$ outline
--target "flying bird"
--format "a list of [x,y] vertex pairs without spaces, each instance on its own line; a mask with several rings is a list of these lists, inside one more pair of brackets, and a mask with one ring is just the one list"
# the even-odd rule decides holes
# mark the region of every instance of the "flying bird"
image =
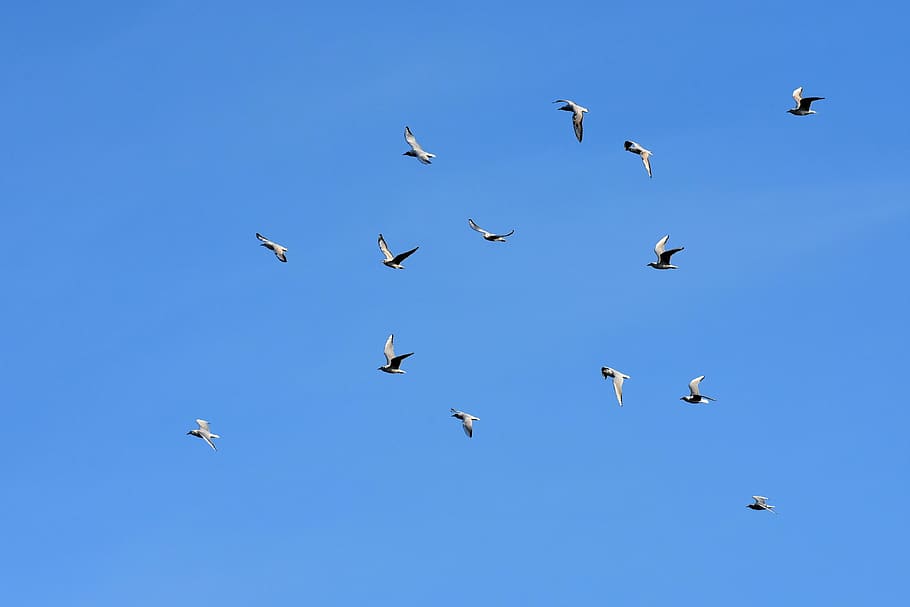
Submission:
[[583,123],[584,113],[588,113],[588,109],[581,106],[570,100],[559,99],[552,103],[564,103],[565,105],[556,109],[567,111],[571,111],[573,114],[572,120],[576,137],[579,142],[582,142],[583,136]]
[[630,379],[630,376],[624,374],[614,369],[607,367],[602,367],[602,374],[604,379],[612,378],[614,391],[618,402],[621,407],[623,406],[623,383],[625,379]]
[[389,249],[382,234],[379,234],[378,241],[379,247],[385,258],[382,263],[388,267],[396,269],[405,269],[401,264],[404,260],[418,250],[419,246],[394,256]]
[[422,163],[427,165],[431,164],[431,158],[435,158],[436,154],[429,153],[424,150],[417,141],[410,129],[407,125],[405,128],[405,139],[411,148],[412,149],[402,154],[417,158]]
[[650,179],[652,176],[652,172],[650,162],[650,158],[653,154],[651,151],[644,148],[639,144],[635,142],[626,140],[624,143],[624,148],[625,150],[640,156],[648,174]]
[[655,254],[657,255],[658,261],[648,263],[647,265],[653,268],[661,270],[668,269],[678,269],[678,267],[670,263],[672,255],[685,249],[682,247],[666,250],[666,244],[670,235],[666,235],[657,242],[654,249]]
[[803,87],[800,86],[793,91],[792,95],[797,107],[787,110],[787,112],[798,116],[804,116],[812,114],[816,114],[816,112],[810,109],[812,102],[825,99],[821,97],[809,97],[803,98],[802,95]]
[[393,341],[394,335],[390,333],[384,348],[384,353],[386,360],[386,365],[379,367],[378,370],[392,374],[402,374],[407,373],[402,369],[400,369],[401,364],[404,359],[413,355],[413,352],[397,356],[395,354]]
[[216,434],[211,434],[208,421],[201,419],[195,419],[199,429],[194,429],[187,432],[187,435],[192,435],[201,438],[206,441],[213,450],[217,450],[212,440],[220,438],[220,436]]
[[257,239],[261,241],[261,246],[265,247],[274,252],[275,256],[282,262],[287,262],[286,254],[287,248],[281,245],[271,241],[257,232],[256,235]]
[[692,380],[689,385],[690,394],[679,398],[691,404],[707,404],[711,401],[717,400],[716,399],[700,394],[699,387],[700,382],[705,379],[704,374]]
[[767,504],[767,498],[763,496],[752,496],[755,502],[746,506],[749,508],[755,510],[765,510],[776,514],[774,511],[775,506]]
[[506,242],[506,238],[510,236],[514,233],[514,229],[506,234],[494,234],[479,227],[473,220],[469,218],[468,221],[471,228],[480,233],[485,240],[493,242]]
[[462,422],[463,429],[466,435],[471,439],[473,432],[473,421],[479,421],[479,418],[464,412],[451,408],[452,413],[451,417],[459,418]]

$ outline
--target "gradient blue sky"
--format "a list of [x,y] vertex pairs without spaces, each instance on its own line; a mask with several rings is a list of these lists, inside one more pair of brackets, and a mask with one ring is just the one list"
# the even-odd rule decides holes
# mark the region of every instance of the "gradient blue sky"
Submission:
[[[0,23],[3,242],[0,459],[4,465],[0,603],[7,605],[339,605],[895,605],[907,595],[908,405],[906,401],[908,154],[905,7],[897,2],[857,3],[572,3],[350,3],[158,2],[139,7],[117,2],[33,2],[7,7]],[[675,273],[647,269],[655,240],[667,233],[682,252]],[[400,352],[415,351],[404,376],[380,374],[383,341],[392,331]],[[375,237],[381,231],[395,250],[421,246],[402,273],[382,267]],[[550,101],[570,97],[589,108],[584,144],[574,141],[570,118]],[[826,98],[807,119],[787,115],[797,85]],[[403,155],[405,123],[438,159],[428,168]],[[700,373],[715,405],[695,408],[677,400]],[[184,433],[204,416],[222,437],[218,453]],[[600,365],[628,372],[625,408],[618,408]],[[493,230],[517,229],[508,245],[483,242],[467,225],[468,217]],[[622,143],[628,137],[654,150],[652,181]],[[256,230],[288,246],[290,263],[281,264],[253,238]],[[480,416],[471,441],[448,414],[452,406]],[[744,508],[756,492],[778,505],[778,517]]]

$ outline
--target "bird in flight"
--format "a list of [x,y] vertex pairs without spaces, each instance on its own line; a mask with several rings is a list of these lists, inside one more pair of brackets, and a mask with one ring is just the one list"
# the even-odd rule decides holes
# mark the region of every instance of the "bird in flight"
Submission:
[[765,510],[776,514],[774,511],[775,506],[767,504],[767,498],[763,496],[752,496],[755,502],[746,506],[749,508],[755,510]]
[[435,158],[436,155],[425,151],[420,145],[407,125],[405,128],[405,139],[411,148],[412,149],[402,154],[417,158],[421,163],[427,165],[431,164],[431,158]]
[[690,381],[689,386],[690,394],[686,396],[680,397],[680,399],[691,404],[707,404],[711,401],[717,400],[716,399],[700,394],[699,387],[700,382],[705,379],[704,374]]
[[657,255],[658,261],[648,263],[647,265],[653,268],[661,270],[668,269],[678,269],[678,267],[670,263],[672,255],[685,249],[682,247],[666,250],[666,244],[670,235],[666,235],[657,242],[654,249],[655,254]]
[[630,379],[630,376],[624,374],[614,369],[607,367],[602,367],[602,374],[604,379],[612,378],[614,391],[618,402],[619,406],[623,407],[623,383],[625,379]]
[[282,262],[287,262],[286,254],[287,248],[281,245],[271,241],[257,232],[256,235],[257,239],[261,241],[261,246],[265,247],[274,252],[275,256]]
[[479,421],[479,418],[464,412],[451,408],[452,413],[451,417],[457,418],[461,420],[463,429],[466,435],[471,439],[473,432],[473,421]]
[[582,142],[583,136],[583,123],[584,113],[588,112],[587,108],[581,106],[570,100],[559,99],[552,103],[564,103],[564,105],[557,110],[571,111],[573,114],[573,125],[576,137],[579,142]]
[[380,232],[378,239],[378,245],[385,258],[382,263],[388,267],[396,269],[405,269],[401,264],[405,259],[418,250],[419,246],[394,256],[389,249],[382,234]]
[[381,371],[392,374],[402,374],[407,373],[402,369],[400,369],[401,364],[404,359],[413,355],[413,352],[397,356],[395,354],[393,341],[394,335],[390,333],[384,348],[384,353],[386,360],[386,364],[377,369]]
[[804,116],[812,114],[816,114],[816,112],[810,109],[811,104],[816,101],[825,99],[821,97],[802,97],[803,86],[802,88],[801,86],[793,91],[792,95],[797,107],[787,110],[787,112],[798,116]]
[[653,154],[651,151],[644,148],[639,144],[635,142],[626,140],[624,143],[624,148],[625,150],[640,156],[648,174],[650,179],[652,176],[652,172],[650,162],[650,158]]
[[206,441],[212,449],[217,451],[212,439],[220,438],[220,436],[216,434],[211,434],[208,421],[201,419],[195,419],[199,429],[194,429],[187,432],[187,435],[192,435],[200,438]]
[[514,233],[514,229],[506,234],[495,234],[481,228],[471,219],[469,217],[468,221],[471,228],[480,233],[485,240],[492,242],[506,242],[506,238],[510,236]]

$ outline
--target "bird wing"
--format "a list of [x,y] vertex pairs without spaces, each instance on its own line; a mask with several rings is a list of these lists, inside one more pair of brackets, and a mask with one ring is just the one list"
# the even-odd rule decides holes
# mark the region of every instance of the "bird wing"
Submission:
[[205,431],[206,432],[210,432],[209,426],[209,422],[205,420],[201,419],[197,419],[195,420],[200,429]]
[[261,242],[267,245],[272,245],[276,244],[274,243],[257,232],[255,235]]
[[801,101],[801,96],[803,88],[804,87],[800,86],[793,91],[792,96],[796,103],[797,107],[798,108],[799,108]]
[[207,435],[203,434],[202,437],[209,445],[213,450],[217,451],[217,449],[214,444],[210,437]]
[[469,218],[469,224],[472,229],[486,236],[487,235],[491,235],[491,233],[479,227],[473,220]]
[[622,406],[623,402],[622,390],[624,379],[624,375],[618,372],[614,372],[613,377],[613,383],[614,391],[618,401],[619,405]]
[[395,356],[393,341],[394,335],[390,334],[385,345],[384,349],[384,353],[387,360],[387,365],[390,365]]
[[470,415],[466,415],[463,419],[463,429],[466,435],[471,439],[473,432],[473,419]]
[[275,251],[276,257],[282,262],[287,262],[286,251],[288,250],[284,247],[277,247]]
[[652,172],[651,168],[650,159],[651,153],[645,150],[640,154],[644,165],[649,176],[652,177]]
[[662,238],[657,242],[655,246],[654,251],[657,256],[659,261],[665,249],[665,246],[669,238],[669,235]]
[[392,259],[391,261],[396,264],[399,264],[412,254],[417,251],[419,247],[416,247],[412,249],[399,254]]
[[627,140],[624,143],[624,150],[637,154],[639,154],[642,149],[640,145],[633,141]]
[[756,504],[761,505],[766,505],[767,498],[763,496],[752,496],[756,503]]
[[413,355],[415,353],[413,352],[407,353],[402,355],[394,356],[389,364],[393,368],[400,368],[401,362],[405,359]]
[[495,237],[502,238],[506,238],[514,234],[515,230],[514,229],[509,232],[509,233],[498,235],[494,235]]
[[378,241],[379,247],[384,256],[386,261],[391,261],[394,257],[388,247],[384,238],[382,234],[379,234]]
[[578,141],[582,143],[583,135],[583,122],[584,114],[577,107],[573,109],[573,124],[575,133]]
[[676,253],[684,250],[684,247],[674,248],[675,249],[666,250],[662,252],[659,258],[660,262],[669,264],[672,256]]
[[706,377],[702,375],[690,381],[689,386],[690,392],[692,396],[700,396],[699,387],[700,382]]
[[407,125],[405,128],[405,137],[406,141],[413,150],[418,151],[423,151],[412,132]]
[[812,102],[824,99],[820,97],[808,97],[807,98],[803,98],[799,101],[798,109],[803,110],[809,110]]

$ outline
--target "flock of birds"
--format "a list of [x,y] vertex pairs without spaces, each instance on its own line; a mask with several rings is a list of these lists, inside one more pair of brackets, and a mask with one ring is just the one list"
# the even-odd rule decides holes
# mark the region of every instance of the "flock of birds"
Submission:
[[[659,270],[679,269],[671,261],[672,256],[684,250],[684,247],[667,249],[669,235],[665,235],[655,244],[654,251],[658,261],[647,263],[649,267]],[[403,361],[415,353],[396,355],[394,347],[394,334],[389,334],[384,347],[385,364],[377,369],[390,374],[403,374],[407,372],[401,366]],[[403,262],[417,251],[419,246],[397,254],[391,251],[383,235],[379,234],[378,245],[383,257],[381,263],[389,268],[403,270]],[[572,112],[573,130],[578,141],[582,143],[584,114],[590,110],[570,100],[560,99],[553,102],[565,104],[556,109]],[[423,149],[408,126],[403,133],[410,149],[402,155],[417,158],[422,164],[430,165],[436,155]],[[803,88],[799,87],[791,94],[797,106],[786,111],[798,117],[817,113],[810,106],[824,97],[802,97]],[[691,380],[688,385],[689,394],[679,398],[690,404],[709,404],[717,399],[700,393],[700,384],[706,377],[702,375]],[[623,407],[623,384],[630,376],[610,367],[603,366],[601,372],[604,379],[611,379],[618,404]],[[634,141],[625,140],[624,149],[639,156],[649,177],[653,177],[650,159],[653,153]],[[196,419],[198,428],[190,430],[187,434],[203,439],[213,450],[217,450],[213,440],[221,437],[211,432],[208,420]],[[451,408],[451,416],[461,421],[463,430],[470,439],[473,435],[473,422],[481,420],[473,414]],[[278,260],[286,263],[288,249],[257,232],[255,236],[263,246],[272,251]],[[514,234],[514,229],[502,235],[485,230],[468,218],[469,227],[480,234],[487,241],[505,243],[507,238]],[[765,496],[753,496],[754,503],[746,505],[750,509],[774,512],[775,506],[768,504]]]

